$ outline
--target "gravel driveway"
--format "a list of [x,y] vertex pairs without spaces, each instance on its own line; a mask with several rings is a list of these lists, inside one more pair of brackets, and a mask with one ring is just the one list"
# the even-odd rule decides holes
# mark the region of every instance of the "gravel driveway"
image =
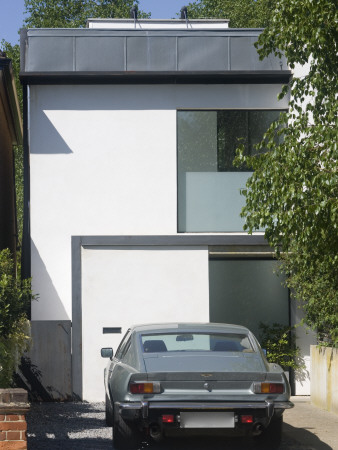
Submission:
[[[27,416],[28,428],[28,450],[53,450],[60,449],[64,450],[75,449],[79,450],[86,449],[98,450],[103,449],[112,449],[112,429],[105,426],[104,415],[104,403],[32,403],[31,410]],[[157,450],[171,449],[180,450],[224,450],[224,438],[187,438],[183,439],[167,440],[159,444],[143,445],[142,449]],[[314,450],[316,447],[299,444],[285,432],[280,450]],[[227,439],[227,450],[249,450],[248,441],[235,438]]]

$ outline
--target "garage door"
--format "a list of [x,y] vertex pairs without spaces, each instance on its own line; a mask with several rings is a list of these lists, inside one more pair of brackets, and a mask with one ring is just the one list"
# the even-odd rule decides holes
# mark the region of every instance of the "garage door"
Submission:
[[[93,247],[82,247],[81,258],[82,350],[82,399],[90,401],[100,401],[104,400],[103,377],[103,370],[107,362],[100,357],[100,348],[112,346],[115,351],[118,343],[130,325],[138,323],[189,321],[208,321],[209,314],[208,252],[207,247],[124,247],[97,246]],[[103,328],[121,328],[122,334],[103,334]]]

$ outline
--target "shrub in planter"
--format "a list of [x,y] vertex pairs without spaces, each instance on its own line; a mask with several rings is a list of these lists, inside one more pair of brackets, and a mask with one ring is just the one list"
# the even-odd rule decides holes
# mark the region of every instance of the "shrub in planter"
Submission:
[[271,325],[260,323],[259,327],[261,331],[260,336],[260,340],[261,346],[267,351],[267,358],[269,362],[278,364],[286,371],[290,369],[298,369],[304,367],[300,360],[300,349],[296,345],[293,327],[286,326],[278,323],[274,323]]
[[29,279],[21,281],[17,276],[14,262],[9,249],[0,251],[0,388],[6,388],[11,386],[13,373],[22,354],[27,348],[30,340],[29,333],[29,322],[27,319],[27,312],[32,298],[31,283]]

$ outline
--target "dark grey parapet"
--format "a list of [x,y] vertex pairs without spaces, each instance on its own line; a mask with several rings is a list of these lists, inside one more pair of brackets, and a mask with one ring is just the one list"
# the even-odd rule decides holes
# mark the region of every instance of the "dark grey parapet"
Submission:
[[280,59],[272,55],[260,61],[254,44],[262,30],[256,29],[198,30],[117,30],[95,29],[30,29],[21,31],[21,80],[28,84],[33,83],[84,82],[88,83],[97,81],[110,83],[141,82],[176,82],[181,83],[202,82],[237,82],[262,82],[287,83],[291,75],[285,58]]

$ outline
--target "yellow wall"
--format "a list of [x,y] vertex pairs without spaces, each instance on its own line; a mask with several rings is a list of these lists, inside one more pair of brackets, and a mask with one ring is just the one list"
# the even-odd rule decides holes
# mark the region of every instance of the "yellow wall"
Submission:
[[312,345],[311,348],[311,402],[316,406],[338,414],[338,349],[320,347]]

